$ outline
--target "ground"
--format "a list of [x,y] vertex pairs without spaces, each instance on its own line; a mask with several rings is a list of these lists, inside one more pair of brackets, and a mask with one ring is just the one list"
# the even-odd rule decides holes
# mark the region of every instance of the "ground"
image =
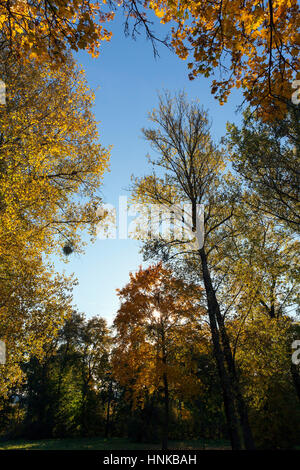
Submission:
[[[141,450],[150,450],[161,449],[160,444],[155,444],[135,443],[123,438],[113,438],[109,439],[99,438],[72,438],[68,439],[53,439],[29,441],[24,440],[6,441],[0,442],[0,450],[14,450],[18,449],[33,450]],[[230,449],[229,443],[225,441],[214,441],[195,440],[191,441],[170,441],[169,446],[169,450],[176,449],[201,449],[199,450],[208,449]]]

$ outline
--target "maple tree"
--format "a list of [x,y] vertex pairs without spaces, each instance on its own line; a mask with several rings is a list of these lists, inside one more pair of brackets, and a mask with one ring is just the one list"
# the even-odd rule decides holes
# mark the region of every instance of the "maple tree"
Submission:
[[183,59],[188,59],[191,54],[193,59],[188,64],[191,80],[200,73],[207,77],[213,76],[218,68],[221,78],[212,80],[211,90],[222,104],[226,101],[232,88],[241,88],[246,101],[258,109],[259,114],[266,120],[273,120],[275,116],[282,117],[286,114],[293,92],[292,82],[296,79],[299,72],[299,6],[297,0],[286,1],[282,0],[250,1],[233,0],[229,2],[201,0],[197,1],[185,0],[178,2],[170,0],[151,0],[146,3],[164,23],[176,23],[172,28],[172,44],[178,56]]
[[161,263],[140,270],[135,274],[130,274],[130,282],[118,292],[121,301],[121,305],[114,322],[116,347],[114,351],[113,364],[114,375],[122,385],[129,383],[134,392],[134,402],[141,400],[146,392],[152,394],[162,389],[164,398],[164,413],[163,448],[166,449],[168,444],[168,434],[170,399],[172,395],[191,396],[197,393],[199,383],[195,371],[197,364],[193,363],[191,351],[201,342],[202,331],[201,326],[201,289],[195,285],[189,285],[176,278]]
[[111,10],[104,11],[106,1],[74,0],[63,1],[59,0],[17,0],[13,2],[2,0],[0,4],[0,26],[1,30],[0,41],[0,49],[6,49],[20,58],[27,61],[34,58],[44,62],[51,58],[53,64],[65,62],[68,49],[76,50],[87,49],[92,55],[97,55],[101,41],[110,40],[111,33],[104,27],[104,23],[110,21],[114,16]]
[[[200,0],[202,1],[185,0],[178,3],[171,0],[106,0],[93,2],[86,0],[64,2],[60,0],[16,0],[12,3],[4,0],[0,4],[0,24],[1,28],[0,47],[8,50],[24,60],[33,58],[43,61],[50,59],[53,67],[65,61],[68,50],[86,49],[94,56],[98,55],[101,42],[111,39],[111,33],[106,26],[114,17],[114,11],[122,8],[125,15],[125,32],[132,32],[134,37],[141,26],[147,37],[151,39],[155,53],[157,41],[172,47],[181,59],[186,59],[192,54],[193,60],[188,63],[190,80],[201,74],[207,77],[214,76],[210,90],[223,105],[233,87],[241,88],[246,101],[258,109],[259,114],[266,120],[274,119],[275,114],[281,118],[285,115],[294,92],[293,81],[298,78],[299,58],[299,6],[297,0],[286,2],[282,0],[250,1],[233,0],[229,2]],[[163,24],[171,23],[171,42],[159,39],[153,31],[149,11],[153,11]],[[215,71],[219,70],[220,78],[215,78]]]
[[159,39],[152,30],[152,22],[140,8],[143,4],[138,0],[99,0],[95,1],[87,0],[17,0],[13,2],[2,0],[0,4],[0,49],[7,50],[21,61],[27,62],[34,59],[42,63],[50,60],[52,68],[57,68],[66,61],[69,51],[87,50],[94,58],[98,56],[103,42],[111,39],[112,33],[107,28],[110,22],[114,19],[116,10],[122,9],[125,17],[124,34],[131,33],[134,38],[142,27],[147,37],[151,40],[154,52],[157,53],[156,41],[167,44],[166,40]]

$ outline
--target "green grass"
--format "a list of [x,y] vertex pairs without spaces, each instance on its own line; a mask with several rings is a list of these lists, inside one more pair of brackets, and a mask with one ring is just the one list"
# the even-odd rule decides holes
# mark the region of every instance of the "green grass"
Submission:
[[[123,438],[113,438],[109,439],[99,438],[70,438],[68,439],[52,439],[29,441],[24,440],[6,441],[0,442],[0,450],[141,450],[160,450],[160,444],[139,443],[135,443]],[[192,441],[170,441],[169,446],[170,450],[177,449],[230,449],[228,442],[224,441],[206,441],[194,440]]]

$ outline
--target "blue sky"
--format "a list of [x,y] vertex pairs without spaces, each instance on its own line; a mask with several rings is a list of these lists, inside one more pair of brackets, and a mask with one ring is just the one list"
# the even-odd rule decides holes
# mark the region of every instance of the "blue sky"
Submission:
[[[99,57],[94,59],[86,53],[77,54],[76,58],[84,67],[89,85],[95,90],[96,97],[94,111],[96,119],[99,123],[100,143],[105,146],[112,145],[110,172],[106,174],[101,192],[104,201],[117,206],[119,195],[128,195],[131,174],[142,175],[149,171],[146,155],[150,150],[149,145],[142,139],[141,128],[147,126],[147,112],[157,105],[157,93],[165,88],[171,91],[185,90],[190,99],[198,98],[204,107],[208,109],[212,122],[212,135],[217,142],[225,132],[226,122],[240,122],[241,116],[235,112],[237,106],[242,100],[240,93],[235,91],[230,97],[226,105],[220,106],[210,93],[210,79],[201,77],[193,81],[188,80],[187,63],[165,48],[159,47],[160,57],[154,58],[150,42],[141,36],[135,41],[124,36],[121,15],[112,24],[113,38],[109,43],[105,43]],[[72,255],[67,265],[55,259],[57,270],[75,274],[79,283],[74,292],[74,305],[88,316],[99,315],[111,322],[118,308],[118,301],[115,290],[124,286],[129,281],[129,272],[137,270],[142,261],[139,242],[132,240],[98,240],[93,244],[88,244],[84,255]],[[158,24],[155,29],[165,32],[163,26]]]

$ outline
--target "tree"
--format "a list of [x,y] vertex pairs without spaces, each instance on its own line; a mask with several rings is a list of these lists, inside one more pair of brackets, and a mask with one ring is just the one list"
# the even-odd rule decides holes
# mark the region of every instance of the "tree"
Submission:
[[197,378],[194,371],[195,365],[191,360],[191,352],[199,344],[201,336],[201,289],[195,285],[188,285],[181,280],[173,277],[170,271],[166,269],[159,263],[144,270],[140,269],[136,274],[130,274],[130,282],[118,294],[121,300],[121,306],[114,321],[116,332],[115,340],[117,345],[114,351],[113,367],[114,375],[122,385],[128,384],[133,388],[135,404],[148,393],[152,395],[162,389],[164,402],[164,419],[162,443],[162,448],[167,450],[168,442],[170,403],[171,394],[178,396],[194,395],[197,390]]
[[58,237],[63,245],[67,242],[77,244],[79,240],[75,232],[86,227],[91,229],[99,219],[96,214],[97,206],[100,201],[97,191],[101,184],[103,174],[107,167],[109,154],[97,141],[98,135],[96,124],[91,109],[94,97],[88,88],[83,73],[71,59],[57,71],[52,71],[48,63],[40,66],[34,63],[22,66],[4,54],[4,61],[1,66],[1,74],[7,85],[7,103],[0,117],[0,215],[1,219],[0,234],[0,252],[4,257],[13,245],[32,247],[35,252],[50,252],[60,247],[57,243]]
[[[257,218],[257,212],[249,210],[248,204],[242,204],[238,220],[234,220],[235,234],[233,238],[227,240],[226,253],[222,249],[218,261],[219,278],[223,281],[218,284],[218,292],[222,300],[222,313],[233,320],[235,332],[230,333],[234,354],[238,348],[239,340],[245,328],[252,329],[251,322],[257,326],[269,323],[268,337],[271,342],[281,341],[286,352],[281,364],[288,365],[284,373],[286,377],[290,376],[290,384],[293,380],[298,397],[300,390],[299,386],[300,380],[299,371],[292,362],[290,348],[292,342],[291,333],[286,331],[297,321],[297,307],[299,303],[299,242],[283,227],[278,225],[276,220],[261,215]],[[279,341],[277,328],[283,330]],[[257,331],[257,336],[261,334]]]
[[[193,54],[193,61],[188,63],[192,80],[200,73],[207,77],[214,74],[216,67],[220,72],[220,78],[213,80],[211,90],[223,105],[233,87],[242,88],[245,99],[251,106],[257,107],[260,115],[267,120],[272,120],[275,114],[280,117],[284,116],[291,100],[294,91],[292,83],[297,78],[299,46],[298,20],[299,10],[297,0],[292,0],[287,3],[282,0],[250,1],[235,0],[230,2],[216,1],[199,1],[185,0],[177,3],[172,0],[124,0],[120,2],[114,0],[92,1],[28,0],[17,0],[12,4],[8,1],[2,1],[0,5],[0,17],[1,25],[0,48],[28,61],[33,58],[41,61],[50,60],[54,67],[65,61],[68,50],[86,49],[93,55],[98,55],[101,42],[110,39],[111,33],[106,28],[106,24],[114,18],[114,11],[122,8],[125,15],[125,33],[131,32],[134,37],[142,26],[156,53],[156,43],[160,42],[174,48],[179,58],[186,59]],[[149,10],[155,12],[161,23],[173,23],[171,29],[172,41],[162,40],[153,33]]]
[[71,294],[74,281],[66,277],[56,274],[43,264],[41,256],[36,256],[32,258],[18,259],[19,254],[16,250],[15,257],[17,261],[12,265],[5,258],[1,258],[0,271],[0,293],[1,297],[0,310],[0,336],[6,345],[6,363],[1,365],[0,386],[0,409],[14,389],[22,384],[25,378],[22,366],[32,355],[41,360],[46,350],[52,342],[65,320],[71,313]]
[[20,375],[19,361],[28,355],[41,352],[42,338],[46,340],[50,328],[54,333],[70,311],[70,291],[73,283],[63,277],[55,276],[52,267],[46,264],[46,255],[60,251],[66,243],[80,249],[80,237],[77,230],[88,228],[92,236],[97,220],[97,206],[100,201],[97,191],[108,162],[108,152],[97,142],[98,136],[96,125],[91,110],[93,96],[88,89],[82,71],[77,68],[71,58],[58,70],[52,71],[49,64],[37,65],[34,61],[28,65],[19,64],[5,53],[2,53],[1,74],[7,84],[7,104],[1,108],[0,123],[0,287],[1,294],[0,313],[0,335],[7,345],[8,360],[2,382],[5,391],[10,382]]
[[124,30],[125,34],[131,33],[134,38],[142,27],[147,37],[151,41],[154,53],[157,54],[156,42],[167,43],[156,36],[151,27],[152,23],[140,8],[141,4],[140,0],[124,0],[120,1],[112,0],[93,1],[87,0],[68,0],[64,2],[60,0],[15,0],[13,4],[9,1],[3,0],[0,4],[0,50],[6,50],[20,60],[27,62],[33,59],[41,62],[50,61],[52,67],[59,68],[61,64],[65,62],[70,51],[87,50],[94,57],[98,56],[102,42],[110,40],[112,34],[107,28],[107,24],[114,19],[115,11],[122,8],[125,16],[125,25]]
[[26,60],[37,59],[41,61],[52,59],[53,64],[58,64],[65,61],[68,48],[78,51],[78,49],[87,49],[92,55],[97,55],[101,41],[110,39],[111,35],[104,26],[103,23],[110,21],[114,16],[111,11],[104,12],[102,8],[106,2],[95,2],[79,0],[80,1],[69,0],[65,2],[58,0],[17,0],[13,3],[3,0],[0,5],[1,32],[0,39],[0,47]]
[[187,64],[191,71],[190,78],[194,79],[199,73],[207,77],[214,74],[216,67],[220,72],[220,80],[213,79],[211,90],[223,105],[233,87],[242,88],[245,99],[251,106],[257,107],[260,115],[267,120],[272,120],[275,116],[282,118],[285,114],[293,92],[292,83],[299,69],[299,37],[298,28],[299,6],[297,0],[293,0],[289,2],[269,0],[265,1],[246,1],[236,0],[228,2],[218,1],[196,1],[186,0],[179,2],[168,0],[152,0],[146,3],[161,19],[161,23],[176,22],[172,28],[172,44],[178,56],[186,60],[189,55],[193,55],[193,60]]
[[87,436],[104,432],[105,409],[103,405],[101,394],[108,368],[108,360],[111,341],[105,320],[100,317],[86,320],[83,315],[73,312],[72,316],[67,319],[56,337],[52,336],[52,343],[45,351],[45,356],[41,359],[34,356],[23,366],[26,373],[26,381],[22,390],[23,400],[26,410],[25,423],[25,432],[37,437],[72,436],[76,435]]
[[[183,93],[178,95],[173,99],[166,91],[165,96],[159,98],[159,107],[149,115],[152,122],[156,124],[157,128],[144,130],[144,135],[160,156],[152,164],[163,171],[163,176],[151,175],[135,180],[134,198],[142,202],[159,203],[171,208],[175,203],[188,201],[192,207],[192,230],[197,233],[197,204],[205,204],[203,245],[194,250],[183,240],[178,239],[165,243],[162,236],[158,241],[163,245],[175,248],[175,254],[182,253],[194,257],[206,291],[207,307],[214,352],[223,392],[224,403],[231,442],[234,449],[240,448],[244,445],[248,448],[253,448],[253,441],[249,424],[246,404],[243,398],[239,382],[239,373],[236,367],[225,323],[226,317],[222,315],[213,279],[218,273],[217,260],[214,265],[214,252],[220,257],[220,251],[226,252],[226,239],[234,234],[230,226],[230,220],[234,215],[237,198],[236,192],[226,188],[226,182],[230,183],[230,188],[235,186],[231,175],[221,176],[225,166],[225,160],[211,140],[207,112],[196,103],[188,104]],[[241,425],[242,437],[239,431]]]
[[236,344],[236,359],[242,371],[245,393],[249,402],[250,412],[250,417],[254,434],[258,447],[265,449],[283,449],[292,448],[299,441],[300,431],[299,420],[300,408],[290,375],[291,355],[291,339],[290,330],[293,322],[286,314],[276,318],[267,317],[263,309],[244,320],[243,326],[232,325],[234,330],[239,332]]
[[[95,394],[93,392],[100,392],[103,386],[105,386],[107,381],[107,375],[110,371],[109,359],[111,344],[111,339],[106,321],[102,318],[93,317],[86,322],[81,330],[81,341],[82,345],[80,350],[82,366],[81,371],[82,376],[81,407],[81,427],[82,431],[86,436],[89,432],[89,426],[93,419],[93,413],[92,408],[89,404],[89,398]],[[107,407],[109,413],[109,403],[110,397],[108,393],[108,403]]]
[[295,105],[286,116],[284,120],[277,119],[271,123],[264,123],[255,115],[251,115],[249,111],[245,113],[243,126],[239,130],[235,124],[228,124],[227,143],[231,153],[231,157],[234,169],[241,175],[246,188],[244,199],[245,203],[271,217],[275,217],[279,223],[283,224],[294,231],[298,231],[300,223],[298,209],[300,200],[299,195],[299,149],[300,139],[299,110]]
[[[181,59],[187,59],[189,55],[193,55],[193,61],[188,63],[190,80],[200,74],[210,77],[218,67],[221,77],[213,80],[211,90],[223,105],[233,87],[242,88],[245,99],[250,105],[257,108],[260,115],[266,120],[272,120],[275,115],[282,117],[286,114],[293,93],[298,93],[293,88],[293,81],[297,78],[299,46],[298,22],[299,10],[297,0],[292,0],[288,3],[281,0],[251,1],[234,0],[230,2],[214,1],[198,1],[184,0],[179,3],[169,0],[124,0],[118,3],[114,0],[92,1],[28,0],[16,0],[13,5],[8,1],[2,1],[0,5],[1,32],[0,47],[27,61],[33,58],[41,61],[50,60],[54,67],[65,61],[68,51],[83,49],[88,50],[93,56],[98,55],[101,42],[110,39],[111,33],[106,28],[106,24],[114,18],[114,11],[122,8],[125,15],[125,33],[131,33],[135,37],[141,26],[152,43],[155,53],[157,53],[156,43],[160,42],[173,48]],[[172,39],[170,44],[168,40],[160,40],[151,28],[152,22],[149,18],[149,10],[155,12],[161,23],[173,23],[171,30]]]

